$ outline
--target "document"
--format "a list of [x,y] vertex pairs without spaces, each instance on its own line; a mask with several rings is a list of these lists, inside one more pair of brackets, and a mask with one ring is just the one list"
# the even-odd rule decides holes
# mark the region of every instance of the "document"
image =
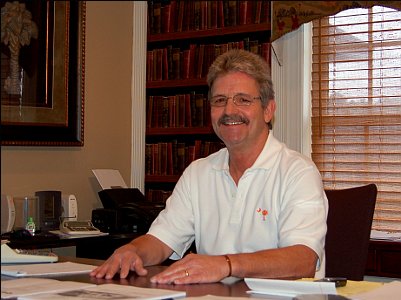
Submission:
[[55,275],[76,274],[85,273],[89,273],[98,266],[69,262],[60,262],[56,263],[29,264],[7,265],[1,265],[1,274],[3,275],[15,277],[33,277]]
[[169,299],[185,297],[186,291],[178,291],[165,289],[147,288],[141,288],[132,286],[113,284],[105,284],[99,285],[82,283],[70,281],[59,281],[54,279],[32,278],[25,278],[6,281],[2,281],[1,291],[2,299],[8,299],[16,296],[18,300],[70,300],[109,299],[128,300],[133,299],[137,300],[144,299],[154,300],[163,299]]
[[324,282],[302,281],[283,280],[275,279],[267,279],[249,278],[245,278],[245,282],[250,289],[249,293],[254,294],[272,295],[286,297],[293,297],[306,294],[318,294],[329,295],[327,294],[337,295],[336,287],[334,282]]
[[93,169],[92,171],[95,176],[97,179],[103,190],[105,189],[120,188],[127,188],[127,186],[119,171],[118,170],[110,169]]
[[38,294],[46,292],[60,292],[84,288],[93,286],[93,284],[84,283],[69,281],[60,281],[52,279],[38,278],[23,278],[21,279],[6,280],[1,282],[1,299],[19,298],[25,296]]
[[396,299],[397,295],[399,296],[401,293],[401,282],[399,281],[394,281],[392,282],[383,284],[382,286],[375,289],[371,291],[354,295],[351,298],[355,300],[367,300],[388,299]]

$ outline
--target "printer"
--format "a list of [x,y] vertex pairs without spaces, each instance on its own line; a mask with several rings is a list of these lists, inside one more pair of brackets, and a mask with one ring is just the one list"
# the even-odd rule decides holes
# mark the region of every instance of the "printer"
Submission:
[[93,225],[103,232],[116,233],[146,233],[150,226],[161,210],[165,209],[165,203],[162,203],[146,201],[145,196],[136,188],[112,188],[99,191],[98,194],[103,205],[103,208],[97,208],[92,211],[92,221]]

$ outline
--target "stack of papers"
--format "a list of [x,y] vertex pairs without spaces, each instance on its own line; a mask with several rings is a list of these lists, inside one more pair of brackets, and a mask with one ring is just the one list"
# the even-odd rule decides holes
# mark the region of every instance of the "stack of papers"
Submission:
[[249,293],[255,294],[272,295],[286,297],[293,297],[301,295],[310,294],[336,295],[337,293],[334,282],[325,282],[303,281],[282,280],[274,279],[245,278],[245,282],[250,289]]
[[1,274],[3,275],[15,277],[33,277],[44,276],[57,275],[76,274],[89,273],[98,266],[77,263],[69,262],[61,262],[59,263],[53,263],[31,264],[5,265],[1,265]]
[[5,281],[2,281],[1,288],[1,299],[17,298],[20,300],[68,300],[73,298],[75,300],[100,299],[113,299],[126,300],[133,299],[137,300],[144,299],[153,299],[151,300],[177,298],[186,296],[186,292],[163,289],[142,288],[131,286],[115,284],[105,284],[99,285],[67,281],[60,281],[52,279],[34,278],[24,278]]

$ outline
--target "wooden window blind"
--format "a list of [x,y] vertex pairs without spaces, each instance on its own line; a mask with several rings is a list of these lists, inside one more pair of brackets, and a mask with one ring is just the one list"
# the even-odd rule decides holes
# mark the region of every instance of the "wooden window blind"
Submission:
[[401,11],[378,6],[368,9],[351,9],[341,12],[336,15],[313,21],[312,92],[312,158],[321,172],[325,189],[339,189],[374,183],[379,187],[372,229],[397,232],[401,232]]

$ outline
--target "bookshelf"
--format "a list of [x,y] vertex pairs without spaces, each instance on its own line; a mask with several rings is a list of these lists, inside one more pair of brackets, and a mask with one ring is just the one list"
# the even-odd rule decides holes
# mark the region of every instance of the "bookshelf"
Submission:
[[243,48],[259,54],[270,62],[270,1],[198,1],[173,0],[169,1],[148,1],[148,23],[146,77],[146,126],[145,159],[145,194],[148,201],[164,202],[170,194],[183,170],[192,160],[209,155],[224,146],[214,133],[210,121],[210,110],[207,98],[206,76],[208,68],[217,56],[233,48]]

